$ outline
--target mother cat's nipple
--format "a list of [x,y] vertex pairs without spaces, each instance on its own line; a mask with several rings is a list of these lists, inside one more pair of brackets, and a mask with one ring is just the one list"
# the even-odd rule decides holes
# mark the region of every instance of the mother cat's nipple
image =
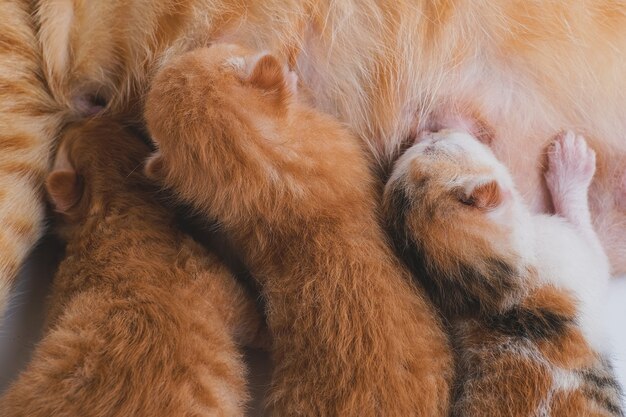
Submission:
[[425,130],[436,131],[447,129],[459,130],[469,133],[481,142],[489,146],[495,137],[495,133],[489,124],[482,115],[471,106],[458,103],[442,105],[436,108],[429,116],[424,126]]

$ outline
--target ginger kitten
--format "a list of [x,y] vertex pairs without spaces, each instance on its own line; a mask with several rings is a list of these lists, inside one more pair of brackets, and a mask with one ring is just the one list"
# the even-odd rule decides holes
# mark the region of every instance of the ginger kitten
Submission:
[[37,417],[88,416],[243,416],[247,399],[244,362],[236,344],[251,341],[260,324],[254,305],[221,262],[176,228],[173,216],[156,202],[154,186],[142,173],[142,164],[150,149],[136,137],[109,120],[101,119],[71,127],[63,136],[53,170],[47,180],[47,192],[61,219],[60,233],[67,241],[66,255],[55,277],[46,334],[35,350],[32,361],[0,401],[0,415]]
[[274,368],[269,403],[274,416],[368,417],[373,416],[447,416],[452,365],[449,348],[439,320],[419,288],[413,287],[407,274],[390,249],[378,221],[374,178],[358,140],[332,118],[314,110],[300,99],[295,76],[272,55],[252,53],[234,45],[219,44],[207,49],[196,50],[172,61],[156,75],[147,99],[146,122],[158,149],[145,169],[205,217],[218,220],[260,285],[267,304],[267,321],[273,340]]
[[457,350],[457,383],[453,411],[454,416],[524,417],[537,416],[571,417],[594,416],[622,416],[621,391],[609,363],[597,315],[602,293],[609,279],[608,260],[592,227],[587,194],[595,169],[595,155],[583,138],[570,132],[559,137],[551,147],[546,178],[557,216],[532,215],[516,190],[510,174],[488,148],[469,134],[456,130],[443,130],[427,133],[398,160],[384,192],[384,207],[398,248],[449,320]]

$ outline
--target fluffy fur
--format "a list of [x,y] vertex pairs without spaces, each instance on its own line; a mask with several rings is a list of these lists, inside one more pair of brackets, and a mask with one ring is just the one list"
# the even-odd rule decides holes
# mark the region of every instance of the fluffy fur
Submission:
[[184,201],[206,216],[217,220],[242,254],[242,258],[260,284],[267,304],[267,322],[273,338],[274,371],[268,407],[278,416],[447,416],[451,362],[447,341],[438,319],[418,288],[412,286],[406,272],[389,249],[376,215],[375,180],[358,140],[332,118],[312,109],[299,96],[294,75],[272,55],[255,54],[233,45],[221,44],[192,52],[172,61],[156,76],[147,99],[146,116],[148,128],[159,149],[147,165],[148,172],[160,179]]
[[[551,132],[569,128],[585,132],[598,153],[598,170],[589,195],[594,223],[616,274],[626,272],[626,195],[625,170],[626,90],[626,3],[622,0],[519,0],[495,3],[489,0],[347,0],[330,2],[318,0],[270,0],[247,2],[236,0],[117,0],[94,2],[59,0],[3,0],[2,14],[9,23],[2,33],[2,77],[18,75],[20,88],[3,87],[0,136],[9,139],[29,128],[24,157],[29,166],[45,167],[56,125],[47,118],[15,117],[49,99],[46,86],[54,98],[51,114],[64,120],[70,115],[94,113],[103,105],[117,118],[142,120],[142,101],[156,67],[169,56],[218,40],[231,39],[259,50],[270,49],[289,60],[319,107],[346,122],[367,144],[383,166],[393,157],[403,142],[428,122],[431,113],[452,103],[461,111],[481,115],[503,139],[492,144],[497,156],[510,168],[524,198],[537,209],[549,209],[549,198],[541,180],[543,153]],[[16,250],[2,251],[5,271],[0,285],[6,288],[22,258],[41,232],[41,207],[36,191],[43,177],[30,169],[0,173],[2,183],[15,184],[6,190],[16,196],[4,198],[4,208],[17,207],[32,228],[22,237],[0,228],[1,240]],[[2,211],[2,222],[13,219]],[[7,156],[9,166],[17,157]]]
[[0,31],[0,325],[8,299],[9,291],[21,264],[42,233],[44,214],[42,187],[48,167],[48,154],[52,146],[52,139],[58,128],[61,114],[58,107],[47,93],[42,73],[42,62],[33,26],[30,21],[29,11],[20,1],[1,1],[0,14],[7,23]]
[[609,264],[592,226],[588,206],[588,191],[595,169],[595,155],[582,137],[567,133],[557,139],[549,152],[549,167],[545,177],[558,216],[532,215],[518,193],[507,170],[486,146],[467,133],[451,130],[428,133],[399,159],[385,190],[384,205],[398,249],[424,283],[449,320],[456,345],[458,378],[453,416],[523,417],[540,416],[622,416],[621,391],[607,358],[602,333],[596,316],[603,291],[609,279]]
[[0,401],[0,415],[13,416],[243,416],[247,398],[244,363],[235,343],[251,341],[256,335],[260,322],[253,303],[218,259],[176,229],[173,217],[154,200],[154,189],[143,175],[141,166],[150,149],[136,137],[109,121],[104,120],[71,127],[63,138],[53,171],[47,178],[47,190],[62,220],[61,235],[67,239],[66,255],[55,277],[46,333],[36,349],[32,361]]

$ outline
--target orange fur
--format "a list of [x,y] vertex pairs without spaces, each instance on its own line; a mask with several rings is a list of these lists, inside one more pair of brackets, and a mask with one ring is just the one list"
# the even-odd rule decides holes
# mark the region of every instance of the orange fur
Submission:
[[46,181],[46,186],[49,196],[57,210],[61,212],[68,212],[78,201],[82,193],[82,185],[79,178],[74,171],[64,170],[58,170],[49,175]]
[[[55,277],[46,334],[36,349],[32,361],[0,400],[0,415],[13,416],[242,416],[247,398],[244,365],[236,344],[250,341],[256,335],[260,322],[254,305],[221,262],[176,229],[173,217],[155,201],[155,189],[141,173],[141,164],[148,152],[147,146],[113,122],[104,119],[72,127],[64,134],[59,153],[68,158],[70,171],[56,171],[48,176],[48,189],[64,224],[60,232],[68,241],[65,258]],[[75,181],[58,181],[54,178],[69,178],[68,172],[84,181],[81,189]],[[72,205],[63,198],[70,195]]]
[[[490,331],[474,324],[467,327],[459,337],[464,356],[458,369],[459,374],[464,373],[465,377],[460,378],[459,387],[464,393],[456,404],[453,416],[526,417],[537,415],[550,391],[551,385],[551,377],[549,367],[506,349],[498,350],[491,347],[506,345],[507,340],[494,338]],[[477,340],[474,344],[463,339],[464,335],[476,333]],[[480,364],[478,370],[476,364]]]
[[23,151],[9,153],[0,176],[9,196],[5,196],[7,212],[20,212],[30,227],[24,234],[9,232],[14,215],[0,213],[9,227],[2,228],[2,290],[5,294],[20,263],[41,232],[42,207],[37,194],[49,155],[48,147],[60,123],[77,114],[89,114],[102,103],[119,120],[142,121],[143,98],[154,73],[166,58],[218,40],[233,40],[260,50],[271,50],[289,60],[318,106],[348,124],[385,166],[415,129],[429,123],[432,113],[448,107],[465,107],[492,128],[493,149],[512,171],[525,197],[537,210],[549,210],[549,199],[543,183],[541,165],[547,138],[556,130],[572,129],[586,133],[598,155],[598,171],[590,194],[595,226],[610,257],[615,273],[626,272],[626,189],[619,185],[625,173],[626,157],[625,81],[626,7],[622,0],[519,0],[495,3],[488,0],[347,0],[332,3],[318,0],[245,2],[238,0],[118,0],[95,2],[56,0],[40,0],[35,11],[27,0],[5,0],[1,14],[10,22],[0,44],[4,76],[9,75],[0,92],[7,98],[0,109],[0,146],[8,150],[23,145]]
[[502,194],[497,182],[493,181],[479,185],[474,188],[469,196],[464,198],[465,203],[483,210],[489,210],[498,207],[502,201]]
[[60,117],[57,106],[47,92],[42,73],[42,62],[33,24],[30,19],[30,6],[28,1],[9,0],[0,2],[0,14],[7,23],[0,31],[0,191],[0,267],[0,330],[2,326],[2,320],[9,298],[9,291],[23,261],[41,236],[45,212],[42,202],[42,186],[48,166],[48,156],[53,144],[53,138],[59,126]]
[[294,90],[277,102],[274,87],[292,75],[272,57],[261,57],[237,46],[220,44],[207,49],[199,49],[172,61],[156,76],[147,99],[146,121],[158,149],[147,167],[181,198],[207,217],[216,219],[243,255],[243,259],[260,284],[267,303],[268,327],[274,339],[273,354],[275,364],[269,406],[277,416],[447,416],[451,361],[446,339],[437,317],[418,288],[412,286],[405,271],[391,253],[376,216],[375,181],[358,140],[331,118],[307,106]]

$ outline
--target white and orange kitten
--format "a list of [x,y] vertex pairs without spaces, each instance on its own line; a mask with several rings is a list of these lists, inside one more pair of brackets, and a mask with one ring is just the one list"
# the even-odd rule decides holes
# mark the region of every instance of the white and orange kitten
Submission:
[[525,417],[538,416],[622,416],[621,391],[608,360],[606,345],[598,319],[601,297],[609,279],[609,263],[592,226],[588,203],[588,189],[595,171],[595,154],[581,137],[570,132],[560,135],[551,146],[546,180],[556,211],[556,216],[532,214],[520,196],[508,171],[495,157],[491,150],[468,133],[457,129],[425,133],[397,162],[385,189],[384,207],[397,248],[449,320],[457,350],[457,383],[453,409],[455,416]]

